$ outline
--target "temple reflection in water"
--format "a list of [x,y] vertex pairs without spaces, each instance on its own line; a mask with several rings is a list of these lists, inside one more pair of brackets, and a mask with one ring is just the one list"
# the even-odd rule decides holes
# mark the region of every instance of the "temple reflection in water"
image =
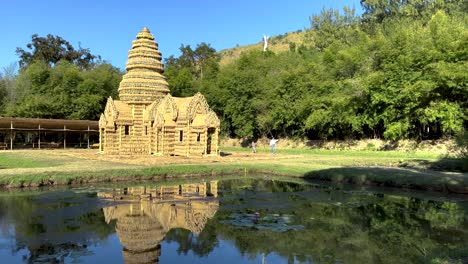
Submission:
[[219,204],[217,197],[217,181],[169,186],[147,187],[132,187],[121,189],[115,189],[109,192],[99,192],[97,197],[123,202],[103,209],[106,223],[116,219],[116,232],[123,247],[123,256],[126,263],[157,263],[161,254],[160,242],[164,239],[167,232],[174,228],[181,228],[186,229],[197,235],[202,231],[208,219],[213,217],[218,210]]

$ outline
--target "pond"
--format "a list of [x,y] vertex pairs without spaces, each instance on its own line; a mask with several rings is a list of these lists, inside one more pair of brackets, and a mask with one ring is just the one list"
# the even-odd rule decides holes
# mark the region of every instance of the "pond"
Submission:
[[213,179],[172,182],[155,182],[132,186],[102,186],[73,188],[24,190],[0,193],[0,258],[2,263],[259,263],[466,263],[468,259],[468,196],[450,196],[434,193],[405,192],[381,189],[366,189],[325,185],[294,179],[280,179],[265,177],[233,177],[224,179]]

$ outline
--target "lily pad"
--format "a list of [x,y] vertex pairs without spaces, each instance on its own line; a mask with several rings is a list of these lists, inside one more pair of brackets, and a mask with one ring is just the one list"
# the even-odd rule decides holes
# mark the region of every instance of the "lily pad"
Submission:
[[285,232],[291,230],[300,230],[305,228],[301,225],[290,225],[293,215],[287,215],[271,214],[261,215],[257,213],[234,213],[230,215],[230,219],[221,222],[229,224],[239,227],[244,227],[261,230],[268,230],[276,232]]

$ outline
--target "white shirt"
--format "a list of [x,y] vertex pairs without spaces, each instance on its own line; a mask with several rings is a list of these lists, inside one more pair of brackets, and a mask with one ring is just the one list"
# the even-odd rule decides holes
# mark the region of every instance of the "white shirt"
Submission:
[[275,145],[278,140],[276,139],[271,139],[270,142],[270,146],[271,146]]

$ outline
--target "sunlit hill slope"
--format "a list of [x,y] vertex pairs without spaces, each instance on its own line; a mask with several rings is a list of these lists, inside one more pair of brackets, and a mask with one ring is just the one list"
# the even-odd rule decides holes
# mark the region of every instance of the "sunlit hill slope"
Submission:
[[[268,50],[272,51],[276,53],[290,50],[291,46],[299,47],[304,43],[305,37],[305,31],[299,30],[295,32],[289,32],[282,35],[273,36],[269,38],[268,43]],[[243,52],[247,52],[253,50],[263,50],[263,41],[259,36],[260,41],[254,44],[242,46],[238,46],[233,48],[221,50],[219,53],[220,55],[220,64],[223,65],[229,64],[239,57]]]

